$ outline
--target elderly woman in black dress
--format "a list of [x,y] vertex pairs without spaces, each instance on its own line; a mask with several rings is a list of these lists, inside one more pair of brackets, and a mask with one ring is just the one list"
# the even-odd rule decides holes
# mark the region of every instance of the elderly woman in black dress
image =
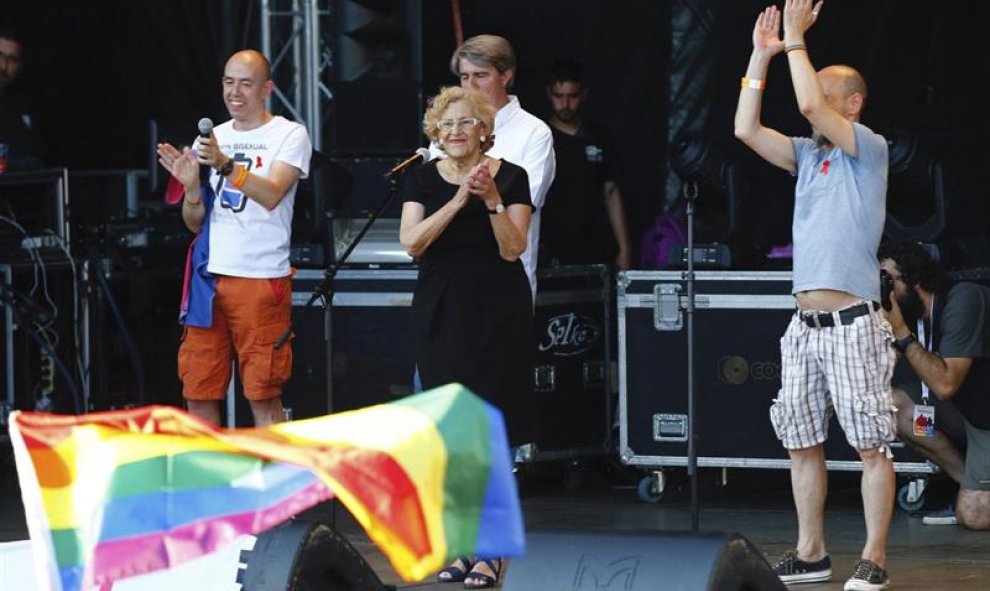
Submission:
[[[534,442],[532,326],[532,295],[520,257],[525,249],[532,208],[525,169],[509,162],[485,157],[485,151],[493,145],[494,110],[483,95],[470,89],[447,87],[433,98],[424,116],[424,133],[447,154],[409,172],[403,182],[400,240],[411,256],[419,258],[419,277],[413,300],[413,319],[418,351],[418,365],[424,389],[458,381],[503,411],[512,447]],[[495,586],[502,567],[502,560],[473,560],[463,556],[438,575],[439,582],[463,582],[468,589]]]

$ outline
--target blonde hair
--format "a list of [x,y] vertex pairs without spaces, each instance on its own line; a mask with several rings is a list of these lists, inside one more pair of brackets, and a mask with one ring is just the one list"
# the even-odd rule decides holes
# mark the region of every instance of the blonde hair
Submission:
[[438,94],[430,99],[423,118],[423,130],[428,139],[435,143],[440,144],[439,130],[437,124],[447,110],[452,104],[463,101],[469,104],[473,116],[479,118],[485,127],[483,135],[486,138],[481,147],[483,153],[492,147],[495,109],[483,94],[475,90],[458,87],[443,87]]

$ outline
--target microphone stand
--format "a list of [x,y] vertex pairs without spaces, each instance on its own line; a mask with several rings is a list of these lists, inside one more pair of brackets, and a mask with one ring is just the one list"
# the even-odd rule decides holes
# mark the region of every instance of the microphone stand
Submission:
[[[351,254],[378,218],[388,209],[394,198],[403,174],[408,166],[396,166],[384,175],[388,183],[388,192],[385,198],[376,210],[369,215],[364,225],[339,258],[334,258],[332,254],[333,245],[331,244],[331,260],[324,272],[324,277],[316,287],[303,308],[307,309],[318,299],[323,298],[326,311],[332,315],[333,293],[333,282],[340,267],[344,265]],[[333,413],[333,383],[331,379],[327,379],[327,391],[328,413]],[[291,324],[275,343],[274,348],[279,349],[286,343],[292,331]],[[328,332],[328,349],[330,353],[328,357],[328,378],[332,372],[332,348],[330,344],[331,333]],[[328,331],[332,328],[332,320],[328,325]]]
[[[333,412],[332,327],[333,282],[340,267],[344,265],[351,254],[378,218],[387,210],[394,198],[403,174],[409,165],[397,166],[383,175],[388,183],[388,191],[385,198],[376,210],[369,215],[364,225],[339,258],[333,257],[333,245],[331,237],[331,260],[324,272],[324,277],[314,289],[303,310],[308,309],[316,300],[323,298],[326,312],[327,364],[327,409],[328,415]],[[291,324],[275,343],[275,349],[281,348],[289,338],[292,328]],[[330,524],[336,528],[337,500],[333,499],[330,504]],[[330,232],[332,237],[332,221]]]
[[696,181],[689,181],[683,185],[683,192],[686,202],[687,226],[687,270],[685,276],[686,281],[687,301],[685,311],[686,315],[687,357],[688,428],[688,435],[687,469],[690,480],[691,532],[699,531],[698,477],[697,470],[697,434],[695,426],[695,397],[694,328],[695,296],[694,251],[694,226],[693,222],[695,201],[698,194],[698,186]]

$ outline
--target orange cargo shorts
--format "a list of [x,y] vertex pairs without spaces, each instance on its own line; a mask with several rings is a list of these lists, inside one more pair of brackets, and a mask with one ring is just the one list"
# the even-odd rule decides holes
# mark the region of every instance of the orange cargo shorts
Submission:
[[213,326],[209,328],[186,327],[178,354],[178,372],[183,385],[183,398],[190,400],[221,400],[225,397],[231,374],[232,354],[236,353],[241,381],[245,397],[250,400],[265,400],[281,395],[282,385],[291,377],[292,359],[291,338],[277,350],[274,345],[290,325],[292,300],[291,275],[282,278],[260,279],[218,276],[213,304]]

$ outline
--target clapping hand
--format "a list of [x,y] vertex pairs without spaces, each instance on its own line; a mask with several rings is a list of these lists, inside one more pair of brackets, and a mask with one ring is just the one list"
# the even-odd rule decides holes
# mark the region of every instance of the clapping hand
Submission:
[[783,15],[784,35],[785,39],[791,39],[803,37],[804,33],[808,30],[816,23],[818,15],[823,5],[823,0],[820,0],[816,3],[812,4],[812,0],[786,0]]
[[158,161],[167,171],[189,191],[197,192],[199,181],[199,166],[191,148],[185,147],[181,152],[169,143],[162,143],[157,146]]
[[465,181],[468,189],[471,194],[484,198],[489,196],[494,186],[494,182],[491,176],[487,159],[482,159],[482,161],[475,165],[469,172]]
[[753,43],[754,49],[768,53],[771,56],[775,55],[784,49],[784,43],[780,36],[781,12],[776,6],[771,5],[759,14],[753,32]]
[[206,165],[218,170],[228,159],[226,155],[220,150],[218,143],[212,132],[209,136],[197,138],[197,144],[196,149],[199,164]]

